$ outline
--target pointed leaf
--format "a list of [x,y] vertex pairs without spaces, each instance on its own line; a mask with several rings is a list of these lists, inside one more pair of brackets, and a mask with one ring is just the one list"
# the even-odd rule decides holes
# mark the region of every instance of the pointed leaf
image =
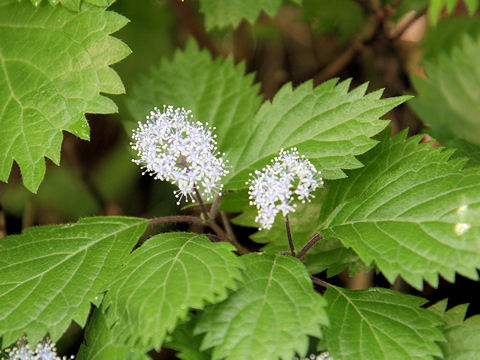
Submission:
[[326,331],[326,339],[327,347],[333,359],[352,360],[428,360],[441,355],[440,347],[434,342],[444,340],[442,333],[437,327],[441,325],[441,320],[427,310],[420,307],[426,300],[416,297],[399,293],[384,288],[373,288],[365,290],[349,290],[329,285],[324,297],[328,302],[328,314],[331,324]]
[[5,344],[11,343],[25,332],[31,343],[36,343],[48,332],[53,341],[57,340],[74,319],[80,326],[84,325],[90,309],[90,302],[98,300],[145,229],[146,221],[141,219],[121,217],[98,217],[83,219],[74,224],[34,227],[26,229],[23,234],[6,237],[0,240],[0,333]]
[[324,308],[326,304],[323,298],[314,292],[312,283],[305,268],[298,259],[286,256],[255,253],[240,257],[246,265],[245,280],[241,287],[223,302],[207,308],[201,316],[196,329],[198,333],[206,332],[202,348],[214,347],[212,358],[239,359],[245,360],[252,359],[292,359],[295,352],[304,356],[308,348],[308,336],[321,337],[320,326],[328,323]]
[[245,183],[250,173],[265,166],[283,148],[297,147],[300,153],[306,156],[322,173],[322,178],[335,179],[346,177],[341,169],[354,169],[362,166],[355,156],[364,153],[373,147],[377,142],[370,138],[378,133],[387,125],[387,121],[379,120],[381,116],[410,97],[402,97],[379,99],[383,91],[376,91],[366,95],[367,83],[349,92],[350,80],[337,84],[337,79],[333,79],[313,88],[310,80],[293,90],[291,84],[287,84],[279,90],[272,102],[264,103],[252,121],[248,136],[227,154],[233,169],[225,180],[227,189],[240,189],[246,187]]
[[152,69],[151,73],[143,77],[134,87],[127,102],[128,109],[135,121],[143,120],[148,113],[156,106],[160,108],[165,104],[192,110],[195,119],[216,127],[217,140],[220,151],[227,151],[237,140],[242,138],[242,134],[259,106],[261,99],[258,95],[259,85],[253,85],[253,74],[245,75],[245,63],[234,66],[232,58],[223,59],[219,57],[214,61],[206,50],[200,51],[197,45],[193,40],[189,40],[184,51],[177,51],[172,61],[164,60],[158,68]]
[[75,359],[79,360],[146,360],[150,359],[143,350],[136,349],[129,345],[119,342],[119,335],[117,330],[118,326],[108,327],[107,318],[101,309],[96,308],[91,317],[85,330],[84,341],[81,346]]
[[86,112],[101,113],[111,113],[118,110],[112,100],[99,93],[124,93],[120,79],[109,66],[127,56],[130,51],[125,44],[109,35],[124,26],[128,20],[122,16],[110,11],[90,7],[79,12],[72,12],[62,7],[54,7],[44,4],[36,8],[25,1],[7,0],[0,3],[0,126],[2,133],[0,140],[0,181],[7,181],[14,161],[19,164],[25,186],[35,193],[45,173],[45,156],[58,165],[60,158],[60,150],[63,136],[62,131],[68,131],[83,139],[89,139],[89,127],[84,115]]
[[478,116],[480,109],[480,89],[477,85],[480,81],[480,71],[478,67],[480,60],[480,39],[474,40],[464,36],[461,47],[454,48],[450,55],[444,54],[439,55],[436,62],[425,62],[425,68],[427,79],[414,78],[412,79],[419,96],[411,102],[411,105],[423,121],[435,130],[442,140],[443,135],[452,134],[473,144],[480,145],[480,120]]
[[448,360],[467,360],[480,358],[480,315],[475,315],[465,320],[468,304],[459,305],[446,311],[447,301],[443,300],[428,308],[428,309],[441,318],[444,322],[442,330],[448,342],[439,344],[443,353],[443,359]]
[[374,262],[391,283],[399,274],[414,287],[422,289],[424,279],[436,288],[439,274],[449,281],[454,281],[455,272],[474,279],[478,278],[476,269],[480,263],[480,170],[476,168],[462,170],[465,161],[461,159],[449,160],[452,152],[439,148],[431,148],[429,143],[417,144],[421,137],[416,136],[405,141],[405,132],[390,139],[387,131],[382,137],[382,143],[359,159],[367,166],[349,173],[348,178],[332,184],[322,209],[323,215],[326,219],[322,233],[326,236],[340,239],[344,245],[353,249],[367,265]]
[[211,360],[211,355],[207,352],[200,351],[201,343],[203,336],[199,335],[194,335],[194,329],[197,321],[197,317],[193,317],[189,321],[177,326],[166,343],[164,345],[165,347],[179,351],[176,355],[179,358],[185,360]]
[[[447,14],[451,14],[457,5],[459,0],[430,0],[430,5],[428,13],[429,19],[433,24],[436,24],[440,16],[443,9],[446,9]],[[479,0],[464,0],[468,10],[469,14],[473,15],[478,8],[479,4]]]
[[[205,14],[206,28],[210,30],[216,27],[223,28],[233,24],[233,27],[237,27],[241,20],[245,18],[249,22],[253,24],[259,16],[261,11],[265,11],[270,17],[274,17],[282,4],[283,0],[230,0],[226,1],[218,0],[200,0],[200,11]],[[291,1],[300,4],[302,0],[293,0]]]
[[121,332],[128,343],[154,347],[159,349],[167,332],[171,332],[179,320],[185,318],[190,308],[199,309],[203,308],[206,302],[212,303],[223,300],[227,294],[227,289],[236,287],[235,280],[241,277],[241,262],[233,253],[234,247],[227,243],[212,243],[204,236],[186,233],[166,233],[152,237],[130,256],[129,260],[113,284],[105,300],[106,305],[111,305],[109,313],[114,321],[119,321]]

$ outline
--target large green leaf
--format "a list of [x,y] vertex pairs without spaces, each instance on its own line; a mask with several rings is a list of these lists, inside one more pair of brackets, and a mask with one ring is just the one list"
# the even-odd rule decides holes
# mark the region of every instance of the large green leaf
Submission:
[[276,360],[280,357],[284,359],[291,359],[295,352],[303,356],[308,348],[308,335],[317,337],[321,335],[320,326],[328,323],[324,308],[326,304],[323,298],[314,292],[309,276],[304,266],[294,257],[256,253],[240,257],[246,265],[245,280],[241,287],[223,302],[207,308],[201,316],[196,329],[198,333],[206,333],[202,346],[206,348],[213,347],[213,358],[237,359],[247,360],[252,359]]
[[179,320],[184,318],[191,308],[202,309],[207,301],[211,303],[223,300],[227,295],[228,288],[236,288],[235,280],[241,278],[242,263],[233,253],[234,247],[227,243],[212,243],[204,236],[180,232],[161,234],[153,237],[133,253],[126,265],[113,283],[105,300],[106,305],[111,305],[110,313],[113,321],[119,321],[121,332],[128,343],[154,347],[159,349],[167,332],[171,332]]
[[96,308],[90,318],[87,326],[85,330],[84,340],[76,357],[77,360],[147,360],[152,359],[141,350],[125,344],[119,340],[118,325],[112,327],[108,326],[107,318],[100,308]]
[[480,172],[478,168],[462,169],[465,161],[461,159],[448,160],[453,152],[439,148],[432,148],[430,143],[417,144],[421,137],[415,136],[405,141],[405,132],[389,140],[389,132],[385,132],[379,145],[359,159],[367,166],[348,174],[348,178],[332,184],[322,209],[322,217],[326,218],[322,232],[325,236],[340,239],[344,245],[353,249],[367,265],[374,262],[391,283],[399,274],[414,287],[422,289],[424,279],[436,288],[439,274],[453,283],[456,272],[473,279],[479,278],[476,270],[480,263]]
[[327,347],[333,359],[352,360],[427,360],[441,355],[441,350],[435,341],[444,341],[444,337],[438,327],[442,323],[439,318],[427,310],[420,307],[426,300],[416,297],[399,293],[383,288],[373,288],[365,290],[348,290],[330,285],[325,294],[325,298],[328,302],[328,314],[331,324],[326,331],[326,339]]
[[459,305],[446,311],[447,300],[443,300],[428,308],[445,322],[442,329],[447,341],[446,343],[439,343],[443,353],[443,359],[448,360],[468,360],[480,358],[480,315],[475,315],[465,320],[468,304]]
[[89,128],[84,113],[113,113],[118,107],[108,98],[99,93],[123,94],[124,88],[119,76],[108,66],[122,59],[131,52],[125,44],[109,35],[124,26],[128,20],[119,14],[99,8],[88,7],[80,12],[72,12],[62,7],[52,7],[46,4],[35,8],[25,1],[5,0],[0,3],[0,128],[2,132],[0,139],[0,181],[7,181],[14,160],[19,164],[25,186],[35,193],[45,173],[45,156],[58,165],[60,158],[60,151],[64,130],[70,132],[83,139],[89,139]]
[[[275,16],[283,2],[283,0],[230,0],[226,1],[222,0],[200,0],[200,11],[205,14],[205,20],[207,29],[210,30],[215,27],[222,28],[232,25],[236,27],[244,18],[251,23],[254,23],[262,10],[271,17]],[[302,0],[290,0],[295,3],[301,4]]]
[[11,343],[25,332],[31,343],[36,343],[48,332],[54,342],[60,337],[74,319],[81,327],[85,324],[90,308],[90,302],[99,300],[123,262],[146,227],[146,220],[122,217],[98,217],[83,219],[74,224],[34,227],[26,229],[23,234],[5,237],[0,241],[0,333],[5,344]]
[[480,119],[478,115],[480,111],[480,91],[478,85],[480,81],[480,71],[478,67],[480,60],[480,37],[477,41],[465,36],[460,47],[454,48],[450,54],[439,54],[435,62],[425,62],[425,69],[428,79],[423,79],[416,77],[412,79],[419,96],[412,101],[411,105],[423,121],[430,126],[440,138],[447,137],[451,134],[480,146]]
[[165,104],[177,107],[184,107],[191,110],[195,119],[216,127],[217,140],[220,151],[225,151],[240,139],[248,127],[248,123],[254,115],[259,106],[261,99],[258,95],[259,85],[253,85],[253,74],[245,76],[245,63],[234,66],[232,58],[212,60],[211,56],[206,50],[200,51],[195,41],[189,40],[184,51],[177,51],[171,61],[163,60],[159,68],[152,69],[150,74],[141,78],[138,84],[133,87],[130,97],[127,101],[127,105],[132,116],[136,121],[141,120],[156,106],[160,108]]
[[293,90],[290,83],[282,87],[271,102],[264,103],[249,126],[249,135],[227,154],[232,168],[225,181],[227,189],[241,189],[247,186],[245,182],[253,171],[266,165],[283,148],[297,147],[300,153],[310,159],[326,179],[335,179],[346,177],[341,169],[354,169],[362,166],[355,156],[364,153],[373,147],[377,142],[370,138],[377,134],[389,123],[378,118],[410,97],[401,97],[381,99],[382,89],[365,95],[367,83],[349,92],[350,80],[337,84],[338,79],[332,79],[314,88],[310,80]]
[[[68,9],[72,11],[79,11],[82,4],[88,4],[101,7],[107,7],[117,0],[48,0],[49,4],[53,6],[57,5],[59,3],[66,7]],[[33,5],[38,7],[44,0],[29,0]]]

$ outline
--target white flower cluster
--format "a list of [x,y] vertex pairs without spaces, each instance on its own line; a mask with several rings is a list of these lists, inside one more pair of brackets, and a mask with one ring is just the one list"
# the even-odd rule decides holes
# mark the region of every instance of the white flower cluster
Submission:
[[261,171],[256,170],[254,174],[250,174],[251,178],[247,183],[249,190],[250,205],[255,205],[258,211],[258,215],[255,220],[262,225],[259,229],[270,229],[274,222],[276,215],[281,211],[285,217],[290,212],[294,212],[296,206],[293,202],[295,194],[297,199],[303,202],[308,201],[315,196],[311,195],[314,190],[323,184],[323,180],[319,175],[320,173],[309,160],[299,154],[295,147],[290,150],[281,150],[279,156],[274,158],[271,165],[270,163]]
[[[17,343],[17,345],[11,349],[7,349],[6,352],[9,360],[67,360],[67,357],[59,357],[57,354],[55,344],[48,339],[40,341],[32,351],[26,339],[22,337]],[[75,357],[71,356],[69,359],[73,359]]]
[[144,169],[144,174],[148,173],[156,179],[165,180],[177,185],[179,189],[174,192],[179,204],[183,197],[194,201],[195,190],[197,189],[202,197],[209,200],[222,190],[223,186],[219,180],[228,173],[226,163],[217,151],[215,136],[211,134],[215,128],[208,128],[208,122],[205,126],[200,122],[194,122],[192,112],[181,107],[175,109],[171,106],[164,107],[162,112],[156,107],[147,118],[147,123],[138,123],[139,127],[134,131],[133,136],[132,148],[138,152],[138,159],[133,161]]

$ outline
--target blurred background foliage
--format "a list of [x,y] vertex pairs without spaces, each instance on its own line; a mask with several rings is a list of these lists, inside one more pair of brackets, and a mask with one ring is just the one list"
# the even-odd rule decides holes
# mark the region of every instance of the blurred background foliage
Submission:
[[[272,99],[278,89],[288,81],[296,86],[311,78],[318,84],[332,77],[353,78],[353,86],[369,81],[371,91],[385,87],[385,97],[416,93],[414,82],[420,84],[435,66],[442,71],[448,68],[447,58],[466,41],[473,41],[480,36],[480,17],[474,16],[478,1],[406,0],[304,0],[300,7],[298,1],[286,1],[273,18],[263,12],[253,24],[243,19],[236,28],[206,26],[205,11],[197,0],[118,0],[109,8],[129,18],[131,23],[114,35],[127,43],[134,53],[114,66],[124,82],[128,94],[140,77],[147,75],[149,68],[158,66],[162,59],[170,59],[175,49],[183,47],[189,37],[194,37],[202,48],[207,48],[213,57],[233,56],[235,63],[245,61],[247,73],[253,72],[264,99]],[[0,229],[3,233],[14,234],[29,226],[76,221],[79,217],[101,215],[127,215],[149,217],[170,215],[180,211],[175,204],[171,186],[142,175],[138,168],[131,160],[134,154],[129,146],[131,129],[140,119],[132,118],[126,105],[126,95],[113,97],[120,109],[116,115],[88,115],[92,141],[87,142],[65,133],[60,168],[47,161],[48,170],[37,194],[30,193],[21,183],[20,171],[15,167],[7,185],[0,182]],[[441,125],[434,132],[420,119],[425,112],[420,98],[397,108],[388,115],[395,133],[408,127],[410,134],[423,133],[437,137],[446,144],[471,157],[471,165],[478,165],[480,150],[476,144],[442,135]],[[460,278],[455,285],[443,282],[438,291],[427,287],[421,295],[436,301],[455,287],[459,289],[450,304],[462,303],[462,291],[472,292],[479,289],[479,284]],[[350,280],[350,287],[365,287],[374,281],[378,285],[389,286],[380,276],[372,274]],[[395,288],[415,293],[400,281]],[[265,241],[259,237],[249,246],[258,246]],[[469,110],[479,115],[479,103]],[[471,306],[470,311],[479,312],[478,306]],[[252,229],[239,229],[248,235]],[[475,96],[480,92],[477,85]]]

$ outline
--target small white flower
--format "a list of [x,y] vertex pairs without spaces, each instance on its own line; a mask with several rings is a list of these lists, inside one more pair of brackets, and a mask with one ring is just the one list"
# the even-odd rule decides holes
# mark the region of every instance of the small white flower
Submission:
[[274,222],[276,215],[281,211],[285,217],[290,212],[294,212],[296,205],[292,203],[295,197],[304,203],[315,196],[311,194],[318,187],[323,185],[323,181],[313,164],[303,156],[300,156],[296,148],[285,151],[281,149],[279,156],[274,158],[271,164],[269,164],[261,171],[256,170],[254,174],[249,175],[253,178],[248,180],[250,204],[256,206],[258,210],[258,215],[255,221],[261,224],[260,229],[270,229]]
[[139,127],[133,131],[131,147],[137,151],[138,159],[132,160],[144,169],[144,174],[148,173],[156,179],[169,181],[180,188],[174,192],[179,204],[182,199],[194,201],[195,189],[207,200],[211,199],[222,190],[223,186],[219,180],[228,173],[226,163],[217,150],[215,137],[212,133],[215,128],[208,127],[208,122],[205,126],[200,122],[194,122],[192,112],[181,107],[175,109],[171,106],[164,106],[163,112],[156,108],[147,117],[147,123],[138,123]]
[[[55,344],[50,341],[49,339],[45,339],[39,342],[33,350],[30,347],[26,338],[22,338],[18,340],[18,341],[16,346],[11,349],[5,349],[9,360],[67,360],[66,356],[61,358],[57,354]],[[68,359],[72,359],[75,357],[72,356]]]

